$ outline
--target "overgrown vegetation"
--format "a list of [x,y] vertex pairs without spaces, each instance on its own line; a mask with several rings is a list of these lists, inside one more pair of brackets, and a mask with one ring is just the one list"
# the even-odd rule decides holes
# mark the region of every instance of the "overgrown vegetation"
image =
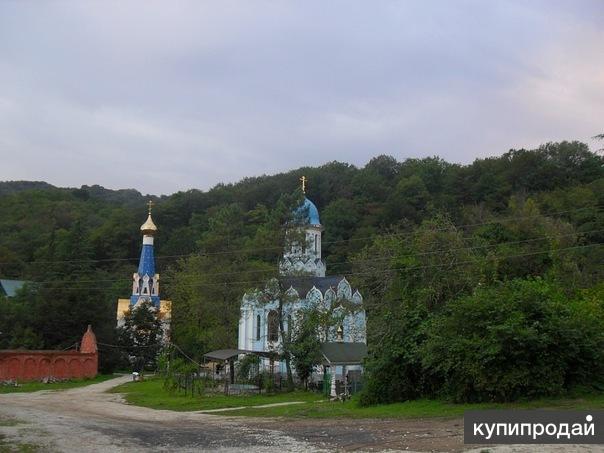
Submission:
[[211,394],[206,393],[196,398],[191,398],[191,395],[183,392],[175,392],[165,387],[163,379],[149,379],[144,381],[126,383],[111,390],[112,393],[124,393],[127,401],[132,404],[159,409],[167,409],[179,411],[186,411],[209,410],[231,407],[250,406],[296,401],[317,401],[323,397],[315,393],[298,391],[285,393],[237,395]]
[[265,408],[248,408],[219,413],[226,416],[275,417],[300,417],[326,419],[343,418],[347,419],[356,418],[374,419],[379,418],[427,418],[450,417],[462,417],[465,411],[474,410],[499,409],[534,409],[595,410],[604,408],[604,396],[600,394],[587,394],[580,396],[573,395],[562,398],[544,398],[528,401],[519,401],[511,403],[454,403],[442,400],[430,399],[418,399],[402,402],[378,405],[367,406],[359,404],[359,400],[355,397],[348,401],[335,403],[327,401]]
[[155,370],[158,355],[163,345],[163,333],[161,321],[158,315],[159,309],[153,306],[152,301],[143,301],[143,302],[127,311],[124,316],[124,325],[118,328],[118,345],[128,360],[133,370],[141,373],[148,369]]
[[[153,216],[159,228],[156,244],[157,265],[162,275],[162,295],[173,300],[172,340],[198,362],[206,351],[236,346],[240,299],[244,291],[262,286],[275,272],[283,244],[284,194],[289,196],[303,173],[310,179],[307,195],[319,207],[324,228],[323,249],[330,274],[346,274],[363,293],[368,319],[368,383],[363,402],[369,404],[439,395],[457,401],[507,401],[523,396],[556,395],[580,386],[598,388],[602,347],[601,341],[604,222],[604,159],[579,142],[549,143],[535,150],[513,150],[498,157],[479,159],[469,165],[450,164],[438,158],[397,160],[388,156],[375,157],[363,168],[335,162],[316,168],[303,168],[284,174],[246,179],[237,184],[219,185],[206,192],[194,190],[154,199],[158,204]],[[115,300],[130,295],[131,278],[140,250],[139,226],[145,218],[144,198],[135,191],[114,192],[95,187],[60,189],[29,183],[0,184],[0,276],[35,281],[14,299],[0,301],[0,347],[64,348],[78,341],[87,324],[92,324],[101,343],[115,344]],[[117,363],[116,349],[101,345],[102,368],[109,369]]]
[[[123,393],[128,403],[151,408],[184,411],[212,410],[228,408],[235,409],[216,413],[218,415],[232,416],[237,415],[247,416],[332,418],[390,418],[461,417],[466,410],[491,409],[519,409],[554,408],[571,410],[598,409],[604,408],[604,394],[572,394],[562,398],[543,398],[512,403],[472,403],[456,404],[440,400],[429,400],[425,399],[366,407],[359,404],[359,399],[355,396],[349,401],[333,403],[317,393],[300,391],[276,394],[227,396],[222,394],[206,395],[200,398],[192,398],[181,393],[167,391],[163,386],[161,379],[151,379],[141,382],[131,382],[112,389],[112,393]],[[302,404],[281,405],[270,407],[256,407],[270,404],[302,401]]]
[[80,387],[102,382],[114,378],[114,375],[105,375],[101,374],[93,378],[76,379],[57,382],[44,383],[37,381],[18,383],[18,385],[0,385],[0,394],[5,393],[12,393],[33,392],[43,390],[63,390]]

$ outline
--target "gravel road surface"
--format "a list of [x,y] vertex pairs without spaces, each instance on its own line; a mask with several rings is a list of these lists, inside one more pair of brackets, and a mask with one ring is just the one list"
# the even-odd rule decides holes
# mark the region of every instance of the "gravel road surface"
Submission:
[[[234,451],[261,452],[368,451],[463,451],[463,419],[365,420],[273,419],[238,417],[151,409],[125,404],[121,395],[105,391],[129,380],[129,375],[100,383],[70,390],[4,394],[0,394],[0,433],[9,441],[41,445],[44,452],[163,452]],[[602,448],[591,446],[559,446],[547,447],[547,451],[604,452]],[[523,452],[538,451],[533,447],[508,447],[488,448],[494,452]]]

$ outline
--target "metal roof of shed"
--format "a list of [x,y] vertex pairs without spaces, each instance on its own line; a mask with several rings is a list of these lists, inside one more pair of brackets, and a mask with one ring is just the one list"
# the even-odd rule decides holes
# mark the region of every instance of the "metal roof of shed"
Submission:
[[264,357],[277,357],[277,352],[254,351],[250,350],[232,349],[223,349],[209,352],[204,354],[204,358],[212,360],[221,360],[223,361],[231,359],[238,356],[242,354],[252,354]]
[[362,363],[367,354],[367,344],[359,342],[358,343],[348,342],[329,342],[321,344],[321,350],[324,360],[324,365],[357,365]]
[[0,294],[4,294],[8,297],[14,297],[19,289],[20,289],[25,285],[25,281],[18,280],[0,279]]

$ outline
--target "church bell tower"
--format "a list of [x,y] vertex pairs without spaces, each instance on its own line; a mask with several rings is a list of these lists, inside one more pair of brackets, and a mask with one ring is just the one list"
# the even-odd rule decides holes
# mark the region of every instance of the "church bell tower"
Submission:
[[140,230],[143,235],[143,240],[138,270],[133,276],[132,294],[130,300],[130,305],[135,306],[141,301],[151,301],[156,308],[160,307],[159,288],[159,275],[155,271],[154,248],[154,236],[157,232],[157,228],[152,219],[151,212],[153,202],[149,201],[148,217],[145,223],[141,226]]
[[117,316],[117,322],[118,326],[122,326],[124,316],[127,311],[136,307],[145,301],[149,301],[155,309],[164,324],[166,330],[170,322],[171,310],[171,302],[169,301],[160,299],[160,276],[155,269],[154,244],[154,237],[157,232],[157,228],[153,221],[151,214],[153,202],[149,200],[148,207],[148,216],[146,221],[141,225],[140,230],[143,236],[142,241],[142,247],[137,271],[132,276],[132,292],[129,299],[118,299]]
[[[299,227],[303,233],[304,240],[303,244],[296,243],[288,244],[284,252],[283,257],[279,264],[280,274],[284,276],[309,276],[324,277],[326,272],[326,266],[321,255],[321,235],[324,227],[321,224],[318,210],[315,204],[305,196],[302,204],[295,213]],[[305,195],[306,189],[307,178],[303,175],[300,179],[302,186],[302,190]]]

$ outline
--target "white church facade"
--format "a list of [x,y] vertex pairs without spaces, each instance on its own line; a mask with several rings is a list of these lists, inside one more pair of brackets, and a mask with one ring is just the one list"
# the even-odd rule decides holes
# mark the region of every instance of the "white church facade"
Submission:
[[[345,277],[341,275],[329,276],[321,252],[321,234],[324,228],[321,224],[318,210],[312,201],[305,197],[299,212],[302,212],[300,225],[306,238],[305,244],[287,246],[279,263],[279,281],[267,282],[266,288],[262,291],[248,292],[242,297],[238,344],[238,350],[269,352],[279,352],[282,340],[280,333],[278,309],[281,302],[283,309],[283,328],[284,334],[292,332],[302,310],[312,309],[331,313],[337,324],[325,329],[319,339],[324,343],[336,342],[345,343],[366,343],[366,320],[362,296],[359,291],[353,288]],[[275,362],[275,372],[285,373],[285,362]],[[267,290],[276,286],[281,290],[276,292]],[[358,365],[347,369],[359,369]],[[340,366],[336,373],[342,373]],[[273,298],[266,294],[276,294]]]

